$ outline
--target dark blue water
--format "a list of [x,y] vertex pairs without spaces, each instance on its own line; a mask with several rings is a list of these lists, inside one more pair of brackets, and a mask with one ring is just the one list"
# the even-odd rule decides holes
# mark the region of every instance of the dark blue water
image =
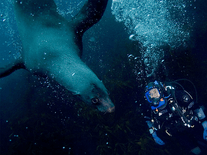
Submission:
[[[141,48],[140,43],[129,40],[129,35],[127,30],[123,23],[119,23],[115,21],[115,17],[111,14],[111,1],[109,1],[106,11],[100,22],[95,25],[84,34],[83,41],[83,60],[96,74],[103,82],[109,91],[112,100],[116,106],[116,111],[112,114],[101,114],[92,107],[85,106],[82,102],[73,96],[62,87],[55,82],[51,83],[55,88],[56,92],[45,84],[46,79],[39,79],[22,70],[16,71],[7,77],[0,79],[0,154],[24,154],[28,155],[33,154],[61,154],[80,155],[84,154],[93,155],[110,155],[139,154],[143,155],[148,154],[188,154],[192,144],[185,146],[185,139],[179,140],[175,137],[169,137],[165,134],[161,135],[167,142],[166,146],[162,147],[155,144],[148,131],[142,115],[142,109],[139,105],[145,103],[144,96],[144,87],[145,83],[155,78],[153,77],[147,78],[144,74],[140,77],[136,71],[143,69],[140,52]],[[206,99],[207,91],[206,87],[207,85],[207,60],[206,48],[207,38],[207,3],[203,0],[195,1],[196,9],[189,10],[194,16],[194,25],[191,31],[190,38],[186,47],[171,49],[168,47],[164,47],[166,52],[164,64],[160,65],[156,71],[156,79],[163,80],[174,80],[184,78],[191,80],[196,86],[198,93],[198,103],[202,104],[207,107]],[[18,55],[19,49],[21,52],[21,43],[10,3],[5,3],[1,5],[0,52],[0,66],[3,66],[13,61]],[[191,86],[184,82],[183,84],[192,95],[195,93]],[[129,61],[127,54],[132,54],[136,56],[138,60]],[[188,141],[197,144],[195,138],[189,136]],[[67,11],[67,5],[60,5],[60,9]],[[75,8],[76,4],[68,4],[71,8]],[[67,14],[66,17],[70,19],[72,14]],[[73,13],[75,14],[81,8],[79,7]],[[202,130],[196,134],[202,135]]]

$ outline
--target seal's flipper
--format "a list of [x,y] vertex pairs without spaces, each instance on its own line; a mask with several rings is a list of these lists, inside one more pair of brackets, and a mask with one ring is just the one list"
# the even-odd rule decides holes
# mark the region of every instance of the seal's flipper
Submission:
[[[57,7],[54,1],[52,0],[14,0],[14,5],[16,18],[18,23],[19,27],[22,27],[22,23],[25,26],[29,27],[35,24],[35,22],[38,22],[38,24],[43,24],[49,26],[54,26],[58,25],[59,21],[60,21],[64,18],[62,16],[58,14],[57,9]],[[21,31],[23,31],[22,29]]]
[[4,67],[0,67],[0,78],[4,77],[9,75],[16,70],[21,69],[26,69],[24,63],[19,60],[16,60],[15,62],[8,65]]
[[83,7],[78,14],[74,17],[73,21],[75,25],[76,31],[76,33],[80,34],[82,36],[85,31],[98,22],[101,18],[106,8],[108,0],[88,0],[88,1]]
[[53,13],[56,12],[57,14],[57,7],[54,1],[52,0],[14,0],[15,6],[16,7],[18,7],[18,9],[22,9],[21,10],[24,15],[31,16],[41,16],[45,14],[49,14],[53,12]]

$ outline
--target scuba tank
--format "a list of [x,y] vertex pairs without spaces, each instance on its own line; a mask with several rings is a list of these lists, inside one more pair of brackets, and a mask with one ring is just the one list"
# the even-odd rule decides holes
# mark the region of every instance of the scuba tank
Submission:
[[189,103],[187,107],[182,107],[177,100],[175,93],[172,96],[172,98],[168,99],[168,104],[171,110],[174,114],[179,116],[184,126],[186,126],[190,128],[193,128],[194,126],[194,121],[198,119],[197,118],[193,111],[191,108],[194,104],[193,98],[184,88],[178,81],[187,81],[191,83],[194,88],[195,92],[195,96],[196,96],[195,102],[197,103],[197,91],[195,86],[190,80],[184,79],[179,79],[172,82],[170,83],[175,84],[182,88],[183,92],[187,95],[184,96],[187,102],[189,99],[187,98],[189,98],[193,101]]
[[194,127],[193,123],[194,125],[195,116],[193,114],[193,110],[190,114],[187,110],[181,108],[175,101],[173,98],[170,98],[168,102],[168,104],[173,114],[180,116],[181,121],[182,121],[184,126],[186,126],[190,128],[193,128]]

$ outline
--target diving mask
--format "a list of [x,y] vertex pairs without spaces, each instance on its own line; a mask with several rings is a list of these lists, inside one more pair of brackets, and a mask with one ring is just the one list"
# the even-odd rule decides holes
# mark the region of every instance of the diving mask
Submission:
[[157,88],[153,88],[151,89],[147,92],[145,93],[147,94],[145,94],[148,101],[154,105],[154,106],[159,104],[159,101],[161,96],[159,90]]

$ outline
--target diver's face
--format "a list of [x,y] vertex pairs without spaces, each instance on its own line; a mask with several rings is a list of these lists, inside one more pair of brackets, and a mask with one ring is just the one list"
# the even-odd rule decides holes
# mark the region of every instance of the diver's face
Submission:
[[157,88],[154,88],[150,90],[149,93],[151,98],[154,99],[158,99],[160,96],[159,92]]

